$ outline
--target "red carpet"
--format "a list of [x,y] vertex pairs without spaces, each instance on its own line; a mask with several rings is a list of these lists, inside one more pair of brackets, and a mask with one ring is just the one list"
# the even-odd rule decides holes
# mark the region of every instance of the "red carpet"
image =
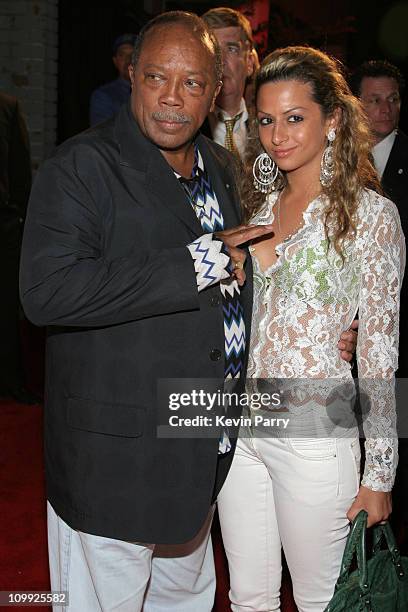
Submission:
[[[0,590],[49,590],[49,583],[47,559],[44,480],[42,454],[42,408],[35,406],[23,406],[16,403],[0,401],[0,496],[1,510],[0,533]],[[229,612],[228,593],[228,571],[217,522],[213,530],[217,577],[217,591],[214,612]],[[290,603],[291,598],[289,582],[284,583],[282,612],[293,612],[297,609]],[[27,608],[18,606],[12,610],[27,610]],[[51,608],[41,607],[36,609],[48,610]]]
[[[9,402],[0,401],[0,495],[1,511],[0,534],[0,590],[49,590],[45,514],[45,499],[42,454],[42,409],[38,406],[24,406]],[[27,608],[13,607],[13,610]]]

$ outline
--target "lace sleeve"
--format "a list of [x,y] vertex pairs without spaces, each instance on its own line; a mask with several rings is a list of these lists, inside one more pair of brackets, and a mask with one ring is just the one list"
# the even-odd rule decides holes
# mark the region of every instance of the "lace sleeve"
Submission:
[[399,296],[405,264],[405,242],[397,209],[390,201],[383,199],[383,204],[372,223],[362,261],[362,273],[359,306],[359,324],[357,352],[360,392],[362,398],[366,456],[365,468],[362,483],[366,487],[378,491],[390,491],[393,485],[398,458],[398,442],[396,434],[396,419],[394,385],[394,376],[398,361],[399,313]]

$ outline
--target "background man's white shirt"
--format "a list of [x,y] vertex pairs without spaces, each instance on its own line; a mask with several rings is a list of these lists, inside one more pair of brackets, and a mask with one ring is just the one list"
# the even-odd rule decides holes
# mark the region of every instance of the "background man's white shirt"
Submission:
[[381,180],[382,177],[397,134],[397,130],[393,130],[391,133],[373,147],[372,152],[375,166]]
[[[225,146],[226,128],[225,124],[223,120],[228,119],[233,119],[233,116],[231,116],[222,109],[216,106],[214,110],[208,117],[213,140],[220,145]],[[242,157],[244,156],[246,148],[247,134],[247,128],[246,123],[248,119],[248,111],[244,100],[242,98],[240,108],[237,114],[242,113],[234,126],[233,135],[235,145]]]

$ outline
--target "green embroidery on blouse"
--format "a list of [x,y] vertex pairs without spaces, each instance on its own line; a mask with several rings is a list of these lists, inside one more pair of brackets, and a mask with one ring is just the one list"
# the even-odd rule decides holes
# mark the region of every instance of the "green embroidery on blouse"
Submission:
[[[316,300],[325,304],[332,304],[339,301],[343,303],[351,298],[358,289],[359,275],[358,262],[346,261],[344,265],[340,257],[332,251],[327,251],[328,242],[326,238],[315,245],[302,248],[288,260],[284,260],[281,266],[276,269],[273,274],[264,277],[266,291],[272,284],[287,295],[292,294],[298,299],[304,301]],[[342,296],[337,293],[338,287],[342,287]],[[341,283],[337,278],[339,274],[341,278]]]

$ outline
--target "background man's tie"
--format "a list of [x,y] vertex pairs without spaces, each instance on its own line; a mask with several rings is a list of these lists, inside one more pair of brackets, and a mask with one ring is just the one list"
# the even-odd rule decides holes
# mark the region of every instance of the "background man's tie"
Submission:
[[239,119],[243,113],[238,113],[234,118],[228,119],[223,120],[225,124],[226,129],[225,144],[224,142],[226,148],[238,157],[240,157],[240,154],[238,150],[234,141],[233,131],[236,123]]

